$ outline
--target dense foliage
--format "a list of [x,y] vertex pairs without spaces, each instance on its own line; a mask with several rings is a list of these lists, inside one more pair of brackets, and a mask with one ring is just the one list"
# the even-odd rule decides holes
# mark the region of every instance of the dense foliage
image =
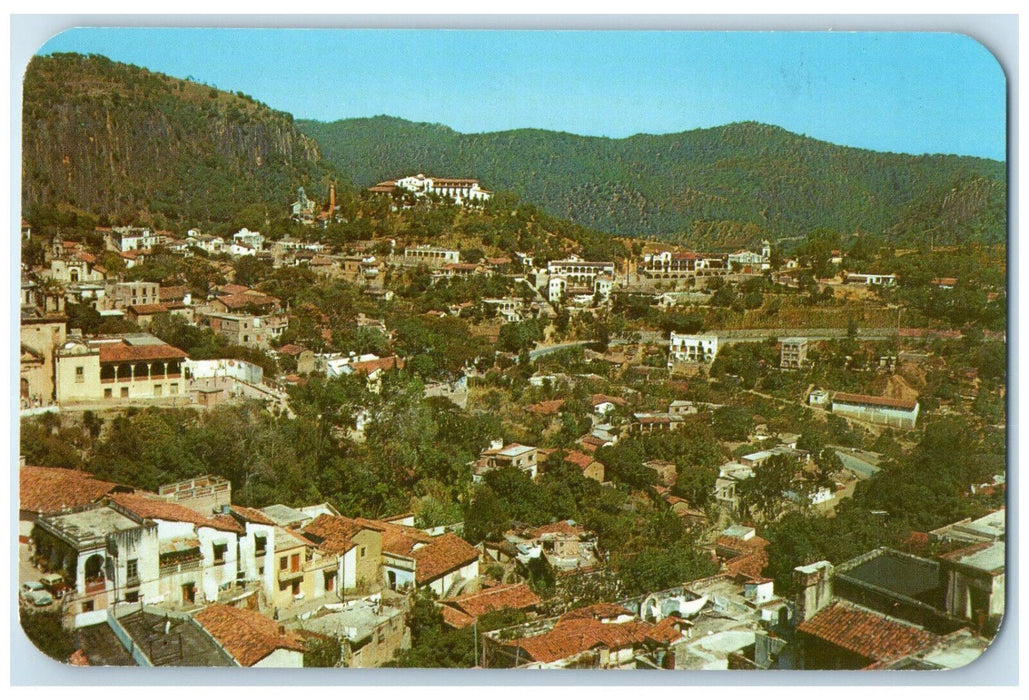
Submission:
[[438,124],[420,124],[384,116],[333,122],[298,121],[298,128],[318,142],[324,155],[362,187],[413,172],[477,177],[488,187],[514,192],[550,213],[588,226],[625,235],[643,234],[678,237],[700,246],[732,248],[768,237],[797,236],[824,226],[841,231],[889,232],[894,239],[916,240],[930,229],[938,230],[938,244],[966,234],[981,240],[998,241],[1005,239],[1005,176],[1003,163],[957,156],[911,156],[840,147],[753,122],[665,135],[638,135],[621,139],[586,137],[533,129],[465,135]]

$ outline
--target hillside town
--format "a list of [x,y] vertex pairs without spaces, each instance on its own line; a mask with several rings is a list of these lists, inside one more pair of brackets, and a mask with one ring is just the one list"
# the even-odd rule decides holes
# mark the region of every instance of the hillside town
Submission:
[[282,210],[228,231],[176,230],[106,221],[88,228],[23,221],[20,310],[19,602],[27,634],[74,665],[294,667],[462,666],[490,669],[954,669],[972,662],[989,646],[1005,610],[1006,292],[1002,273],[1003,254],[989,248],[886,249],[861,236],[815,235],[798,242],[755,238],[739,249],[703,251],[645,238],[597,243],[467,178],[417,173],[346,195],[331,183],[314,201],[303,187],[283,195]]

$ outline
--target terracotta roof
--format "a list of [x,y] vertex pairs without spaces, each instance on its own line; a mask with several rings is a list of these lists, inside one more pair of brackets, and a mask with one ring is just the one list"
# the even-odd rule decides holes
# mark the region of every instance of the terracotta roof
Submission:
[[217,301],[221,302],[227,309],[240,309],[251,305],[260,306],[269,306],[278,305],[280,301],[278,298],[256,292],[247,292],[217,297]]
[[355,372],[370,374],[376,370],[403,369],[404,363],[402,359],[394,355],[388,357],[380,358],[373,360],[354,362],[351,366]]
[[138,315],[148,315],[164,313],[168,312],[168,308],[162,304],[144,304],[142,305],[131,305],[127,308]]
[[917,627],[847,603],[837,602],[798,626],[800,631],[875,662],[901,658],[933,645],[939,640],[937,636]]
[[215,519],[211,517],[206,517],[189,508],[138,493],[116,493],[109,496],[113,502],[142,518],[179,522],[188,522],[198,526],[204,526],[222,531],[243,532],[242,528],[233,519]]
[[562,520],[535,528],[528,532],[534,538],[538,538],[548,534],[560,534],[577,536],[585,533],[585,528],[577,524],[573,524],[566,520]]
[[559,621],[582,619],[602,620],[615,618],[626,615],[632,615],[632,612],[622,606],[612,603],[598,603],[569,611],[560,617]]
[[457,609],[469,616],[469,625],[473,619],[491,612],[508,609],[520,610],[540,605],[542,600],[524,583],[492,587],[479,592],[441,600],[444,605],[444,611],[449,607]]
[[449,572],[467,565],[478,559],[479,553],[477,549],[457,536],[451,533],[447,533],[438,537],[433,538],[431,542],[414,550],[410,555],[416,562],[416,585],[422,585],[428,583]]
[[304,346],[296,344],[288,344],[280,347],[278,350],[279,353],[290,355],[297,355],[307,350]]
[[599,647],[614,649],[642,644],[647,641],[666,643],[680,639],[681,635],[673,636],[674,627],[669,623],[661,627],[638,621],[630,621],[618,624],[603,623],[598,620],[573,618],[559,621],[555,627],[545,634],[520,639],[515,642],[533,660],[544,663],[551,663]]
[[913,410],[917,404],[916,400],[890,398],[837,392],[832,399],[834,403],[838,402],[855,403],[868,405],[898,408],[909,410]]
[[180,285],[176,286],[162,286],[159,290],[159,298],[162,300],[179,300],[183,299],[188,291],[187,287],[184,285]]
[[442,614],[444,623],[456,629],[464,629],[474,624],[475,618],[447,605],[443,605],[440,609]]
[[233,295],[251,291],[249,287],[233,283],[230,283],[214,287],[214,290],[224,295]]
[[564,404],[566,400],[562,399],[544,401],[531,405],[526,408],[527,411],[538,415],[556,415]]
[[19,471],[19,507],[23,510],[45,514],[57,512],[65,508],[72,508],[91,504],[116,489],[130,487],[120,487],[115,483],[95,479],[90,473],[71,469],[30,466],[22,466]]
[[584,470],[593,464],[598,462],[597,460],[590,456],[577,451],[571,451],[565,456],[564,461],[574,465]]
[[276,526],[275,522],[262,512],[256,509],[236,505],[230,506],[230,513],[236,515],[238,519],[247,522],[270,526]]
[[681,626],[684,620],[669,615],[663,619],[644,634],[649,639],[661,643],[671,644],[682,638]]
[[303,528],[303,533],[316,542],[318,547],[324,551],[336,554],[346,553],[356,545],[351,538],[363,529],[362,525],[351,519],[325,514],[321,514]]
[[254,611],[220,604],[213,604],[195,614],[194,618],[241,666],[250,667],[279,649],[284,649],[305,652],[305,645],[297,634],[285,631],[277,622]]
[[589,397],[590,403],[592,407],[605,402],[609,402],[621,406],[626,405],[626,401],[622,398],[609,396],[601,394],[594,394]]
[[166,344],[133,346],[123,342],[121,343],[102,343],[98,345],[100,363],[115,362],[130,362],[154,360],[187,359],[187,354],[178,348]]

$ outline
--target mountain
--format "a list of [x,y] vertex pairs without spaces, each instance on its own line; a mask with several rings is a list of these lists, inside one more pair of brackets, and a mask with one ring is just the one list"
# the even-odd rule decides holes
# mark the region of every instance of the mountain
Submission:
[[316,198],[326,191],[334,170],[320,155],[317,143],[297,130],[290,114],[274,111],[241,93],[234,94],[186,80],[177,79],[93,55],[59,54],[32,58],[25,75],[23,97],[23,211],[27,213],[81,212],[115,222],[151,221],[159,226],[174,223],[198,224],[224,221],[249,205],[284,214],[301,184]]
[[991,242],[1005,241],[1006,179],[1005,164],[985,159],[947,155],[916,156],[876,152],[840,146],[794,134],[778,127],[749,122],[666,135],[637,135],[619,140],[532,129],[464,135],[444,126],[381,116],[328,123],[298,119],[297,127],[317,142],[325,157],[361,187],[415,172],[477,178],[488,188],[509,191],[553,214],[586,226],[623,235],[651,235],[695,245],[728,248],[765,238],[792,238],[825,226],[846,233],[861,231],[903,242],[917,239],[930,229],[950,238],[972,237]]

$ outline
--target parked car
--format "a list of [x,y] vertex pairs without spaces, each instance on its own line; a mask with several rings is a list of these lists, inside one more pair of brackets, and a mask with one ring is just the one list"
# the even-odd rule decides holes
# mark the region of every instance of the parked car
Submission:
[[62,574],[53,573],[42,575],[40,581],[46,591],[50,593],[55,599],[60,599],[72,589],[64,580]]
[[20,599],[37,607],[44,607],[52,604],[54,599],[49,592],[45,590],[42,583],[35,581],[30,581],[22,584],[20,588]]

